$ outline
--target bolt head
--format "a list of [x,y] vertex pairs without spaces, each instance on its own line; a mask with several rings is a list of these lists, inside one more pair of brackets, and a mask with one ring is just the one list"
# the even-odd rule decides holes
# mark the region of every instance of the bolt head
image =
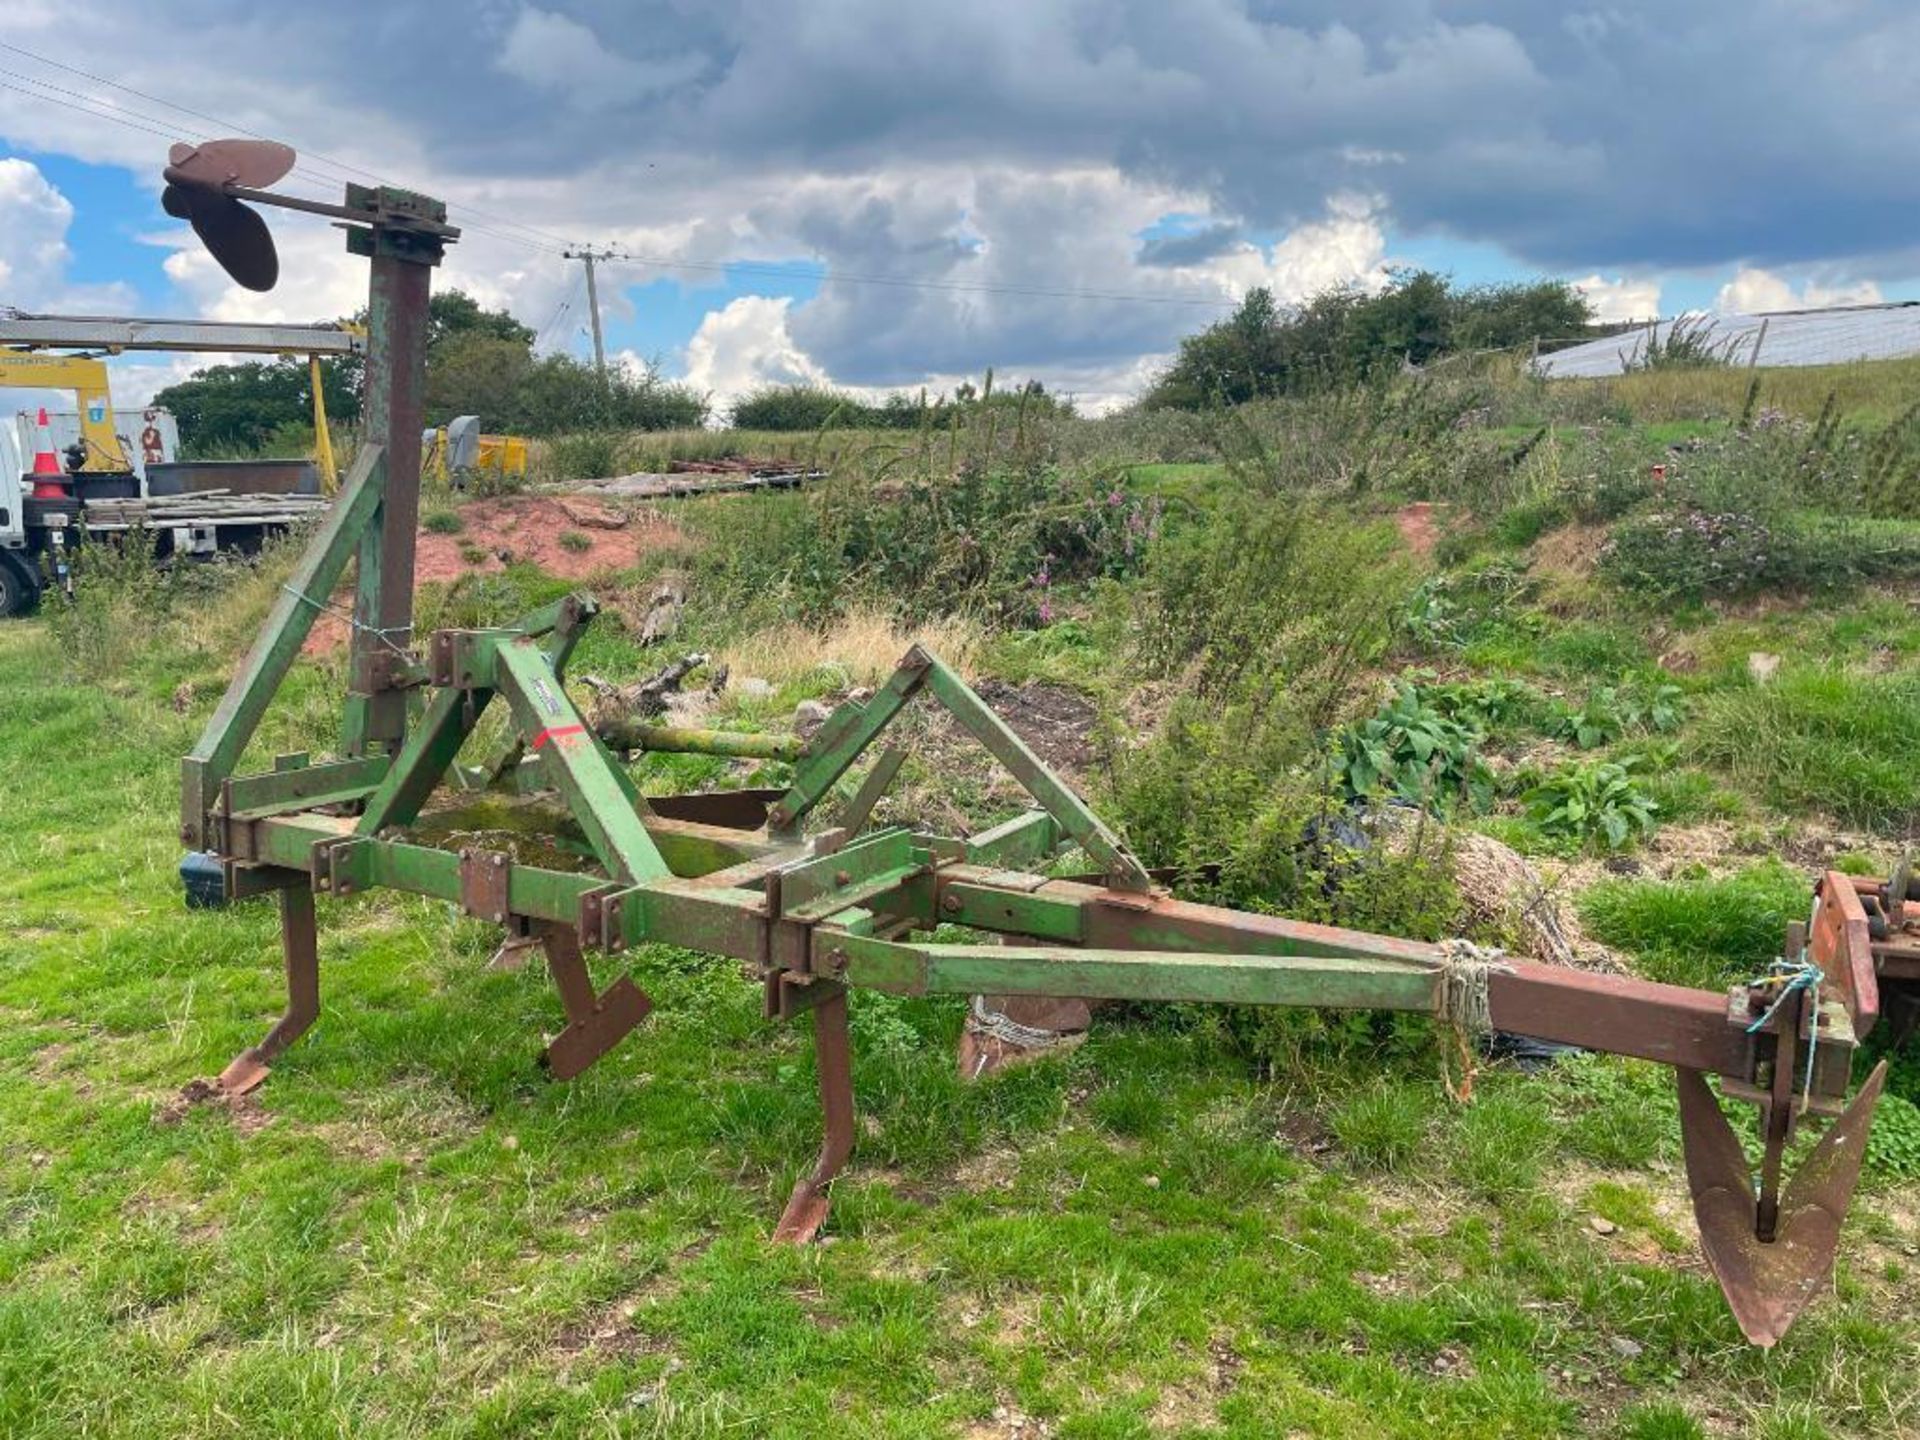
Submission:
[[959,896],[950,893],[943,898],[942,909],[948,913],[958,913],[963,906]]

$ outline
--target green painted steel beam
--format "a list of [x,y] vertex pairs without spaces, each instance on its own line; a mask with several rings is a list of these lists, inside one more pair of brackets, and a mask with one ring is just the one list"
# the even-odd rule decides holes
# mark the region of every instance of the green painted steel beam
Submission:
[[224,793],[234,815],[254,819],[270,814],[358,800],[380,784],[390,763],[389,756],[374,756],[357,759],[316,764],[232,778]]
[[797,735],[723,731],[711,729],[654,725],[623,717],[602,721],[595,727],[602,740],[615,751],[637,751],[704,754],[726,757],[797,761],[804,751],[804,743]]
[[1005,877],[1010,881],[1025,881],[1029,888],[1020,889],[1004,883],[948,883],[941,885],[940,920],[992,932],[1076,945],[1085,939],[1086,922],[1083,905],[1061,902],[1032,890],[1032,878],[1016,874]]
[[1152,888],[1149,876],[1118,835],[1095,816],[1073,789],[1060,780],[956,673],[932,657],[927,657],[926,687],[984,747],[992,753],[1101,869],[1112,887],[1144,893]]
[[[599,610],[598,602],[583,592],[575,592],[530,613],[509,627],[529,636],[546,637],[544,647],[555,675],[563,680],[573,652]],[[457,777],[469,788],[483,788],[494,784],[520,764],[525,752],[523,744],[516,737],[503,743],[478,765],[462,771]]]
[[1336,1009],[1387,1009],[1434,1013],[1440,1004],[1441,971],[1438,965],[1392,960],[1300,955],[1198,955],[1174,952],[908,944],[818,930],[813,942],[816,969],[823,965],[851,985],[908,995],[987,994],[1270,1005]]
[[412,823],[450,768],[494,694],[488,689],[461,690],[449,687],[437,690],[422,717],[393,761],[381,785],[368,800],[356,829],[359,834],[372,835],[389,826],[405,826]]
[[1053,818],[1044,811],[1033,811],[1016,817],[965,841],[965,853],[969,861],[976,864],[1016,867],[1036,863],[1052,855],[1059,845],[1062,833]]
[[495,646],[496,689],[508,700],[529,750],[540,755],[547,777],[554,783],[610,873],[630,883],[670,875],[669,868],[635,810],[630,793],[632,783],[618,773],[566,694],[541,648],[532,639],[520,638]]
[[916,646],[906,661],[880,690],[865,702],[849,701],[834,712],[810,741],[806,755],[798,762],[789,790],[768,813],[768,828],[775,833],[794,827],[802,817],[830,793],[837,782],[923,685],[930,659]]
[[1099,865],[1110,886],[1136,893],[1150,892],[1151,880],[1120,837],[1098,819],[1073,790],[1059,779],[957,674],[915,644],[886,686],[868,702],[848,704],[836,712],[812,741],[807,756],[798,764],[790,790],[768,814],[770,831],[785,832],[822,799],[914,694],[926,688],[968,733],[1001,762],[1067,835]]
[[212,838],[207,819],[224,781],[230,777],[309,633],[315,619],[344,572],[377,509],[384,482],[384,455],[379,445],[362,445],[337,497],[291,575],[275,599],[267,619],[192,750],[182,761],[182,839],[192,848],[205,848]]

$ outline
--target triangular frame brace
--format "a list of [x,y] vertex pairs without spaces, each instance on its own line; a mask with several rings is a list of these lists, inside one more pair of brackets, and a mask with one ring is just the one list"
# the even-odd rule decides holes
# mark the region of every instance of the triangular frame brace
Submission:
[[790,790],[768,811],[768,833],[777,838],[796,838],[801,819],[831,793],[836,783],[915,696],[925,690],[976,740],[994,755],[1070,839],[1092,858],[1111,888],[1138,893],[1151,893],[1152,879],[1121,838],[1104,824],[957,674],[917,644],[909,650],[893,676],[870,700],[845,704],[832,715],[811,742],[808,755],[797,764]]

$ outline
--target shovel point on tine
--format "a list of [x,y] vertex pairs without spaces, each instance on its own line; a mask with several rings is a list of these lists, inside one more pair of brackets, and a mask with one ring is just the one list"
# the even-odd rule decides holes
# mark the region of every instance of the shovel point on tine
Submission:
[[1744,1335],[1762,1348],[1774,1346],[1829,1278],[1836,1255],[1842,1224],[1861,1170],[1871,1118],[1883,1086],[1887,1065],[1883,1060],[1785,1186],[1774,1240],[1762,1243],[1755,1232],[1756,1210],[1751,1176],[1741,1146],[1703,1075],[1693,1069],[1676,1070],[1686,1165],[1704,1254]]

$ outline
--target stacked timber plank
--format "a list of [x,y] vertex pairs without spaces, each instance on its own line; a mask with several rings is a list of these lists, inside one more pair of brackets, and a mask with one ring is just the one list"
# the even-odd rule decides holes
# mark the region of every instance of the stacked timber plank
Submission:
[[614,496],[632,499],[665,499],[741,491],[794,488],[826,477],[826,471],[788,470],[774,473],[754,474],[730,470],[668,473],[644,472],[609,478],[569,482],[547,488],[556,492],[597,496]]
[[249,525],[286,526],[323,514],[331,502],[328,497],[315,495],[235,494],[225,489],[141,498],[88,500],[84,509],[85,524],[94,529],[146,527],[155,530],[188,525]]

